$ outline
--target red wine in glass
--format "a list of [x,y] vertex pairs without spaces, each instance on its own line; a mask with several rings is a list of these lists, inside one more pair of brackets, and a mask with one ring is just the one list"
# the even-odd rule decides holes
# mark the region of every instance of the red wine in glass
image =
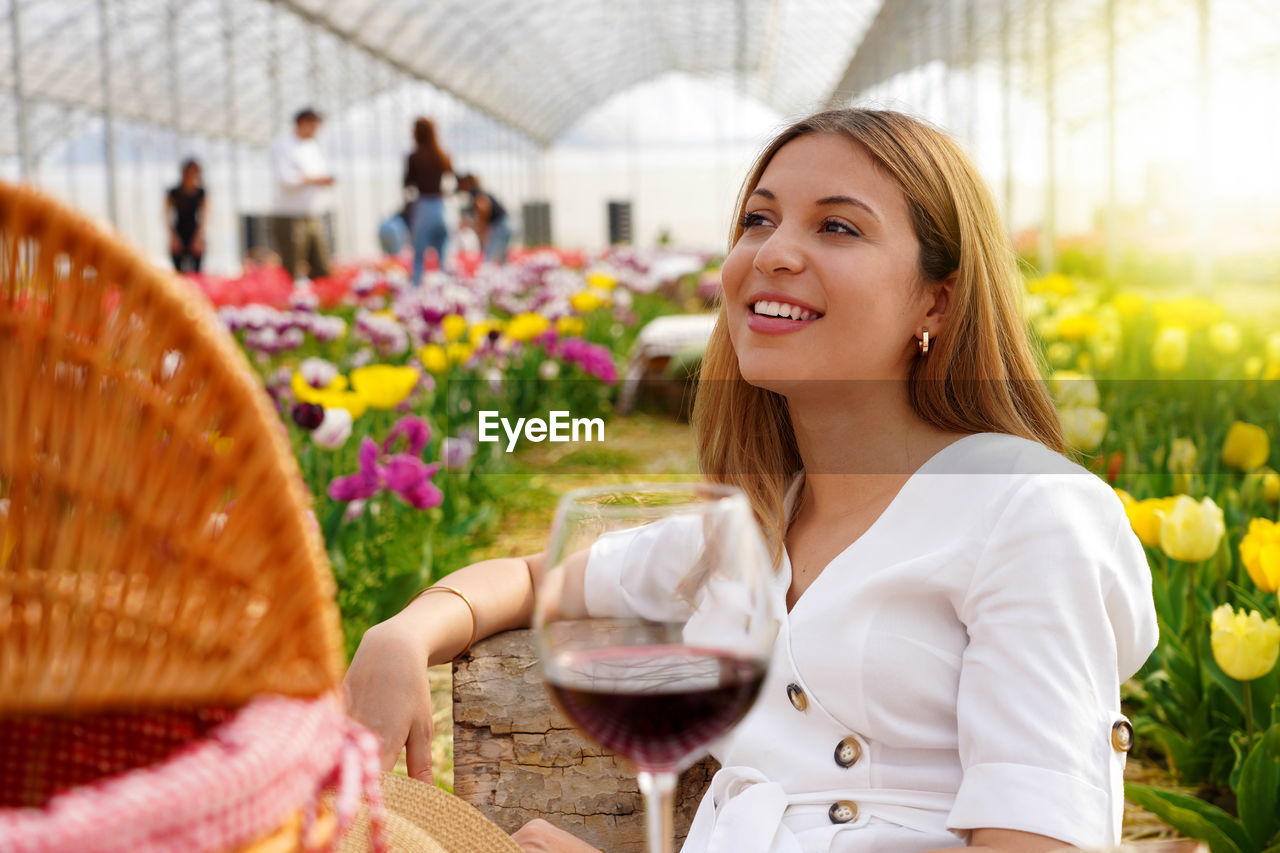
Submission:
[[547,669],[547,684],[558,705],[590,738],[650,770],[677,772],[705,751],[706,746],[740,720],[755,701],[765,674],[762,662],[721,650],[678,645],[612,647],[559,654]]

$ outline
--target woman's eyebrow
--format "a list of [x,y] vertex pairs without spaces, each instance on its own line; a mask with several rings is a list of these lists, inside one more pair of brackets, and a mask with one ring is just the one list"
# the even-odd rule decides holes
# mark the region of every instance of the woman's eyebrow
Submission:
[[822,198],[817,201],[817,206],[838,205],[851,205],[860,208],[874,218],[878,223],[882,220],[876,211],[864,201],[853,197],[842,195],[835,195]]
[[[860,199],[844,195],[835,195],[821,198],[816,201],[816,206],[849,205],[860,208],[870,215],[878,223],[882,222],[881,217],[870,205]],[[776,195],[766,188],[758,187],[751,192],[750,196],[759,196],[771,200],[776,200]]]

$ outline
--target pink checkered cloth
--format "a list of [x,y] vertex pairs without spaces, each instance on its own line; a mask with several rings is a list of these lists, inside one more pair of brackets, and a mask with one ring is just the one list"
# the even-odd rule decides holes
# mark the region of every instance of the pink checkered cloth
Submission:
[[[379,748],[375,737],[345,715],[340,703],[333,695],[312,699],[261,696],[159,763],[135,769],[55,794],[42,808],[0,808],[0,853],[185,853],[233,850],[269,835],[300,810],[305,814],[303,838],[307,838],[321,792],[336,786],[337,840],[364,800],[369,803],[375,850],[383,851],[382,831],[385,815],[381,797]],[[14,779],[21,771],[9,751],[0,757],[0,778]]]

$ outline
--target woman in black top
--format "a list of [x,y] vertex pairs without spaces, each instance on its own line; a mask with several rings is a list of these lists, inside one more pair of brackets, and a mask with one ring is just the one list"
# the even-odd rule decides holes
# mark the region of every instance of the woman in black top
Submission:
[[448,235],[441,187],[443,176],[452,172],[451,159],[439,144],[433,123],[428,118],[418,118],[414,125],[415,150],[408,156],[403,183],[406,190],[416,191],[416,198],[410,209],[410,226],[414,251],[412,282],[415,287],[420,284],[426,249],[435,249],[437,269],[444,269],[445,251]]
[[206,201],[199,162],[193,159],[186,159],[182,165],[180,184],[168,190],[166,201],[166,217],[169,229],[171,255],[175,269],[181,273],[200,271],[204,250],[204,228]]

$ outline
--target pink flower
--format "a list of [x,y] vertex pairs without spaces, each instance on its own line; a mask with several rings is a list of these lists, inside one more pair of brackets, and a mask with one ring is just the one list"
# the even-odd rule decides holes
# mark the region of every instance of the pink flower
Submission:
[[[426,465],[420,457],[430,438],[430,430],[425,421],[415,417],[407,417],[400,420],[391,430],[381,447],[370,437],[363,437],[358,455],[359,469],[354,473],[336,478],[330,483],[328,494],[334,501],[349,502],[368,499],[384,490],[389,491],[405,503],[418,509],[425,509],[440,505],[444,495],[430,480],[439,468],[439,464]],[[400,439],[404,439],[407,451],[395,453],[390,452]]]

